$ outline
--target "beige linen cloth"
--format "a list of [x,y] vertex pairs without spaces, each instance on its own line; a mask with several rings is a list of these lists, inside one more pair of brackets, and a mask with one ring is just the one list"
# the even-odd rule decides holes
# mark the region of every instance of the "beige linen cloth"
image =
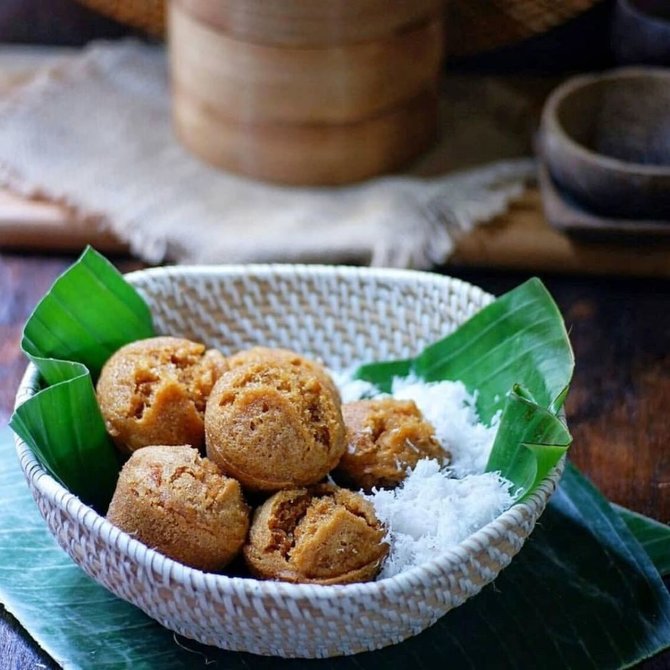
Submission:
[[503,117],[514,101],[498,100],[495,91],[486,93],[497,100],[491,120],[473,119],[473,110],[482,106],[484,98],[468,99],[466,81],[457,79],[445,93],[443,135],[439,146],[414,167],[414,174],[379,178],[357,185],[335,188],[288,188],[257,182],[214,170],[183,149],[172,134],[165,54],[163,48],[126,41],[96,44],[74,58],[58,61],[0,103],[0,183],[22,194],[42,197],[68,205],[79,220],[109,229],[131,245],[133,251],[151,263],[166,260],[194,263],[247,262],[346,262],[393,266],[426,267],[446,261],[458,235],[504,211],[510,199],[519,194],[534,169],[530,160],[507,160],[462,172],[443,174],[448,169],[500,155],[519,155],[519,142],[509,141]]

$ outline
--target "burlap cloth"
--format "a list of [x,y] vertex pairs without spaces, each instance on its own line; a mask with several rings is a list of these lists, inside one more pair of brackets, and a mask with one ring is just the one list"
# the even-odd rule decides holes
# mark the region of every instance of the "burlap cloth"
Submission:
[[[75,58],[51,66],[0,103],[0,183],[23,194],[42,197],[68,205],[80,222],[109,228],[149,263],[168,259],[180,262],[347,262],[422,267],[444,262],[460,234],[504,211],[510,199],[521,191],[523,182],[532,174],[532,162],[524,159],[498,162],[464,172],[444,174],[447,170],[504,155],[517,155],[526,141],[515,139],[506,124],[519,127],[512,111],[516,102],[489,90],[466,94],[466,80],[453,80],[445,92],[443,135],[439,146],[414,167],[413,174],[375,179],[359,185],[337,188],[287,188],[256,182],[211,169],[181,147],[172,134],[164,50],[131,42],[97,44]],[[472,112],[487,108],[486,99],[496,99],[483,117]]]

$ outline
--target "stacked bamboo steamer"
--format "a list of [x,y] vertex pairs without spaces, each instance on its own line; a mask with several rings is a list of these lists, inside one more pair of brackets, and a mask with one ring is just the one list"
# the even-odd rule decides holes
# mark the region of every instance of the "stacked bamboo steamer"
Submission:
[[247,176],[288,184],[318,185],[347,183],[395,170],[430,146],[437,133],[437,84],[443,50],[442,0],[355,0],[171,0],[169,12],[169,31],[174,120],[177,134],[186,147],[211,164]]

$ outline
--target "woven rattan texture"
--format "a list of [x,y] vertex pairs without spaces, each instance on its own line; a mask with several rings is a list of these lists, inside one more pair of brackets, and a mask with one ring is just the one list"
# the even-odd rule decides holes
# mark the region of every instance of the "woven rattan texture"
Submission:
[[[19,457],[37,504],[58,542],[86,572],[120,597],[132,602],[167,627],[187,637],[228,649],[291,657],[322,657],[381,648],[420,632],[453,607],[458,606],[495,578],[522,546],[561,476],[559,467],[527,503],[516,505],[452,550],[419,567],[379,582],[331,587],[274,583],[202,573],[168,560],[124,534],[81,503],[43,471],[24,442],[17,441]],[[197,338],[228,352],[254,344],[286,346],[321,358],[329,365],[337,368],[368,360],[409,355],[448,332],[491,300],[490,296],[464,282],[434,275],[401,271],[340,268],[249,266],[217,269],[178,268],[143,271],[129,276],[151,305],[157,328],[162,332]],[[17,403],[33,393],[37,379],[33,368],[28,369],[17,398]]]
[[547,31],[565,22],[590,8],[603,0],[497,0],[447,0],[446,4],[445,25],[447,56],[451,58],[459,58],[505,46]]
[[165,30],[165,11],[166,5],[165,0],[79,0],[80,3],[96,11],[117,21],[142,30],[152,35],[161,36]]

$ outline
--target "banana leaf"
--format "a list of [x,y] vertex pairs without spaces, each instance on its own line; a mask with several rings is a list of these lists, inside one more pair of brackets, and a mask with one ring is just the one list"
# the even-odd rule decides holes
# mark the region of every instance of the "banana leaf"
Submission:
[[[151,337],[154,333],[151,313],[143,298],[101,254],[88,247],[74,264],[58,278],[36,307],[24,326],[21,348],[32,359],[57,359],[79,362],[86,366],[95,380],[106,361],[117,349],[131,341]],[[53,371],[50,363],[36,363],[44,379],[50,384],[61,381],[57,371]]]
[[571,442],[571,436],[563,422],[548,410],[536,405],[520,385],[516,385],[508,395],[487,467],[487,471],[499,471],[509,480],[513,482],[520,499],[532,493],[566,452]]
[[562,404],[574,367],[574,358],[562,317],[552,297],[538,278],[533,278],[498,298],[481,310],[452,333],[424,349],[419,355],[412,359],[363,365],[355,373],[355,377],[371,382],[384,391],[390,391],[393,378],[411,373],[426,381],[460,380],[471,393],[477,392],[477,408],[480,419],[489,423],[496,413],[503,409],[505,396],[517,384],[523,384],[538,405],[556,412]]
[[58,278],[30,316],[25,326],[21,345],[24,352],[37,367],[46,386],[17,408],[10,420],[11,427],[31,447],[45,469],[83,501],[99,511],[105,511],[113,493],[119,469],[116,453],[107,433],[95,396],[93,381],[109,356],[121,346],[131,341],[152,336],[154,331],[150,312],[144,300],[107,260],[91,248],[87,248],[78,260]]
[[10,421],[11,428],[24,439],[45,469],[57,480],[91,506],[104,514],[113,494],[118,476],[119,462],[114,448],[106,432],[104,422],[99,409],[89,371],[80,363],[52,360],[48,360],[49,366],[59,377],[61,381],[39,391],[16,409]]
[[476,394],[479,418],[488,424],[501,411],[499,427],[486,470],[499,472],[512,483],[518,500],[530,495],[550,470],[556,465],[571,443],[571,437],[560,415],[574,368],[574,357],[564,323],[557,306],[540,280],[533,278],[494,301],[453,332],[425,349],[413,359],[362,365],[355,373],[355,377],[372,383],[383,391],[390,391],[394,377],[412,374],[425,381],[461,380],[470,392]]
[[643,547],[661,575],[666,576],[670,575],[670,526],[618,505],[612,505]]
[[566,667],[612,669],[627,667],[670,647],[670,598],[653,564],[627,526],[602,496],[571,467],[526,546],[494,583],[415,638],[383,650],[350,657],[313,661],[292,661],[221,651],[172,634],[128,603],[118,599],[90,579],[64,553],[49,534],[30,495],[14,457],[9,430],[0,430],[0,534],[4,540],[0,559],[0,600],[51,657],[68,670],[89,670],[93,668],[134,668],[140,670],[181,670],[205,668],[232,670],[364,670],[391,667],[438,668],[537,668],[562,670]]

